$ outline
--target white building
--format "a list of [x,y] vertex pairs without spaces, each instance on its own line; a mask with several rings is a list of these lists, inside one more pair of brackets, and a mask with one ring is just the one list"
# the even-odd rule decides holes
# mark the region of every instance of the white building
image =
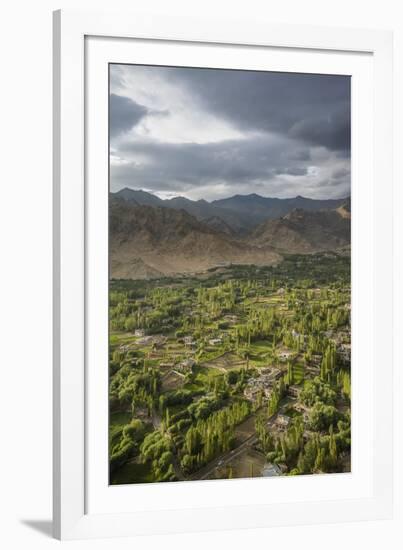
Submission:
[[222,343],[222,339],[220,338],[213,338],[209,340],[209,344],[213,346],[216,346],[221,344]]
[[284,361],[288,360],[292,358],[294,354],[292,351],[286,349],[282,349],[278,351],[278,356],[280,360]]

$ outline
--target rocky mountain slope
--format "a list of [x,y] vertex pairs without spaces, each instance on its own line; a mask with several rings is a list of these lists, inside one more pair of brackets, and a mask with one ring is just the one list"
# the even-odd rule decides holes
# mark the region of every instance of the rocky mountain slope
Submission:
[[270,246],[258,246],[235,239],[230,235],[198,220],[184,210],[180,210],[142,205],[125,200],[113,199],[110,202],[110,264],[112,278],[153,278],[165,275],[199,272],[218,265],[225,265],[230,263],[268,265],[281,261],[281,256],[272,250]]
[[330,210],[308,211],[298,208],[278,219],[266,221],[257,227],[247,238],[248,242],[253,246],[272,247],[280,253],[311,253],[320,251],[340,249],[350,245],[350,215],[348,203],[344,203],[336,209]]
[[[283,255],[293,253],[308,254],[321,251],[332,250],[348,253],[350,244],[350,200],[338,201],[334,208],[315,210],[296,208],[276,219],[267,219],[246,233],[237,233],[233,227],[218,215],[211,216],[202,221],[186,210],[162,206],[166,201],[144,192],[135,192],[136,199],[130,191],[126,197],[111,196],[110,205],[110,266],[112,278],[149,279],[169,275],[201,272],[213,267],[231,264],[245,264],[268,265],[281,261]],[[177,205],[186,203],[176,201]],[[145,201],[149,204],[140,204]]]

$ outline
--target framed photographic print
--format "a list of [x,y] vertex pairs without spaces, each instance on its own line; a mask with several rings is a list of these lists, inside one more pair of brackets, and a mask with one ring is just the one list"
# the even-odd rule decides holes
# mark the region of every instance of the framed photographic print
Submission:
[[62,11],[54,15],[54,238],[55,242],[54,433],[54,521],[56,538],[77,538],[386,518],[392,511],[392,351],[390,343],[392,307],[391,33],[376,31],[295,27],[256,22],[155,18],[119,13],[86,14]]

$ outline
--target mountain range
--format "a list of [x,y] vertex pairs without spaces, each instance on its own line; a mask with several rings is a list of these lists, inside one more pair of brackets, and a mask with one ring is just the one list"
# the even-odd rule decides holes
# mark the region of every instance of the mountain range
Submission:
[[111,193],[111,197],[120,199],[141,205],[170,208],[175,210],[182,209],[207,224],[217,228],[217,222],[226,225],[227,229],[236,234],[245,234],[258,225],[266,220],[279,218],[298,208],[308,211],[314,211],[322,209],[334,209],[342,205],[347,199],[337,199],[323,200],[311,199],[299,196],[292,198],[281,199],[277,198],[263,197],[256,194],[242,195],[235,195],[231,197],[210,202],[203,200],[193,201],[181,196],[165,200],[145,191],[125,188],[115,193]]
[[124,279],[153,278],[165,275],[200,272],[212,267],[231,263],[268,265],[281,261],[281,256],[269,246],[260,247],[237,239],[198,220],[184,210],[140,205],[114,199],[110,204],[110,249],[111,277]]
[[163,200],[147,192],[124,189],[111,195],[109,210],[110,218],[110,246],[111,278],[145,279],[171,275],[202,272],[212,267],[234,264],[272,265],[280,262],[284,253],[311,253],[321,251],[342,249],[350,246],[350,199],[318,201],[301,197],[290,199],[270,199],[256,195],[236,196],[209,203],[205,201],[191,201],[183,197],[167,200]]

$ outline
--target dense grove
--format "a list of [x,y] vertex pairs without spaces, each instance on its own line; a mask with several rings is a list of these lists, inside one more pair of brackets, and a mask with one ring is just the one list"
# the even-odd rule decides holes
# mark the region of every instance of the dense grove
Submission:
[[350,258],[329,253],[306,256],[289,256],[277,267],[236,266],[220,267],[201,275],[145,281],[110,281],[110,483],[128,483],[243,476],[242,461],[252,461],[247,475],[264,475],[264,465],[274,465],[278,475],[287,475],[349,471],[350,464]]

